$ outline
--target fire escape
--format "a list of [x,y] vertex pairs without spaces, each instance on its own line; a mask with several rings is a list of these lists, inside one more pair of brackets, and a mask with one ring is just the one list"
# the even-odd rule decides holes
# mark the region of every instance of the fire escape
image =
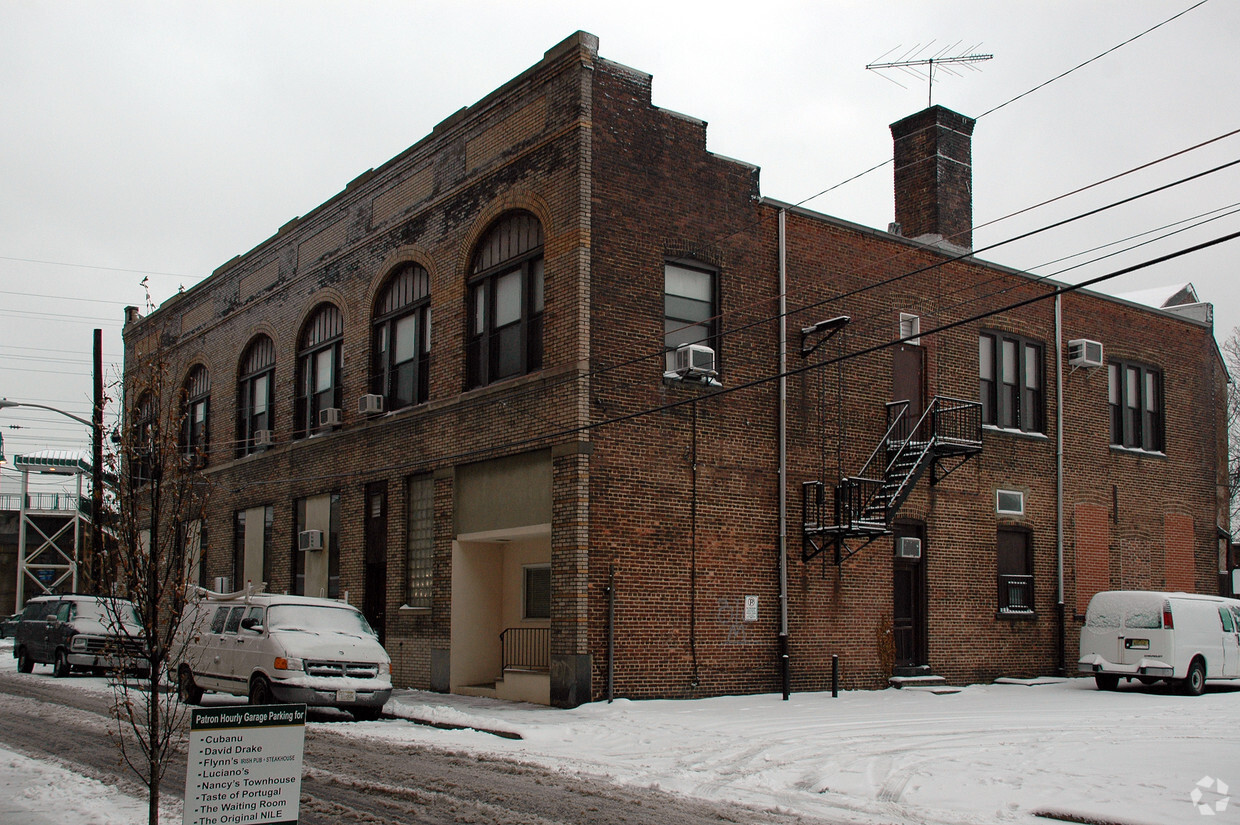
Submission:
[[936,395],[915,423],[910,423],[908,400],[886,404],[887,430],[857,475],[841,478],[835,486],[833,514],[828,515],[825,505],[825,484],[821,480],[804,482],[802,487],[803,511],[803,559],[807,561],[832,548],[836,566],[880,537],[891,534],[894,519],[920,478],[929,470],[931,486],[938,483],[982,450],[981,405],[977,402]]

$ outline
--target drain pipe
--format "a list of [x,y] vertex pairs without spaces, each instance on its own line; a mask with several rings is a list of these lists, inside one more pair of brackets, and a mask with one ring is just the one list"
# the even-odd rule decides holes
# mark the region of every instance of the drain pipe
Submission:
[[1057,676],[1066,676],[1066,628],[1064,572],[1064,479],[1063,388],[1064,384],[1063,369],[1063,344],[1061,295],[1057,293],[1055,299],[1056,375],[1056,548],[1057,574]]
[[779,339],[778,434],[778,500],[779,504],[778,549],[779,604],[780,618],[778,645],[782,699],[788,701],[790,693],[790,676],[788,610],[787,490],[787,380],[786,209],[781,208],[778,215]]

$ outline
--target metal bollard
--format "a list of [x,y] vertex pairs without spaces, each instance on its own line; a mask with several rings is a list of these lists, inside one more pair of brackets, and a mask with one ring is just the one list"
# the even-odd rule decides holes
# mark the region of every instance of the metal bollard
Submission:
[[838,698],[839,678],[839,658],[838,654],[832,654],[832,686],[831,690],[832,698]]

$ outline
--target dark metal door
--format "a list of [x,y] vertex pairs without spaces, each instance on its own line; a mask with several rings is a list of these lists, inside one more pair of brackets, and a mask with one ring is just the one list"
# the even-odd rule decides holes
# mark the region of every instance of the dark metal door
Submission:
[[920,558],[912,559],[895,556],[893,562],[893,639],[895,651],[895,667],[900,668],[921,666],[928,663],[925,578],[925,550],[924,530],[911,525],[898,525],[894,527],[896,543],[902,536],[922,539],[922,554]]
[[380,641],[384,641],[386,628],[387,576],[387,510],[386,506],[387,490],[386,482],[377,482],[366,485],[365,493],[365,572],[363,612],[373,629],[378,633]]
[[924,409],[924,389],[923,374],[924,352],[921,347],[905,343],[893,349],[892,392],[892,401],[908,401],[909,405],[905,414],[907,426],[912,426],[920,417]]

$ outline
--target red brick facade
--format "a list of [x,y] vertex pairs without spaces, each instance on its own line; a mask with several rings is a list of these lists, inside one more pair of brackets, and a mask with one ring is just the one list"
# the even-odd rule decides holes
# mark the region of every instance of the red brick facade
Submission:
[[[1057,534],[1062,531],[1066,669],[1074,673],[1077,619],[1092,592],[1119,585],[1216,591],[1216,529],[1224,527],[1223,372],[1208,326],[1092,294],[1063,294],[1061,339],[1102,340],[1110,356],[1160,369],[1165,381],[1165,451],[1112,448],[1106,367],[1074,369],[1055,355],[1056,304],[1051,298],[935,333],[929,331],[1036,296],[1050,296],[1056,284],[760,197],[756,168],[707,153],[705,123],[651,105],[651,77],[599,58],[594,37],[580,33],[551,50],[540,64],[441,124],[429,136],[155,312],[126,325],[127,358],[154,333],[174,376],[203,364],[212,376],[207,475],[213,490],[205,577],[232,575],[231,513],[251,506],[275,507],[271,590],[288,588],[296,539],[292,509],[297,498],[340,492],[340,590],[360,606],[366,581],[365,485],[387,481],[386,638],[396,685],[447,690],[462,654],[453,565],[462,541],[509,541],[495,532],[463,530],[459,468],[510,456],[543,456],[550,466],[550,700],[568,706],[606,695],[610,646],[614,691],[622,697],[670,697],[772,691],[780,688],[778,391],[780,215],[784,214],[788,317],[788,630],[793,690],[823,689],[838,654],[845,688],[879,687],[892,674],[893,544],[883,537],[836,566],[830,553],[801,561],[801,483],[856,473],[879,441],[893,389],[893,347],[902,313],[919,316],[923,337],[905,353],[922,364],[924,396],[979,397],[978,333],[989,329],[1040,344],[1043,426],[1032,434],[986,428],[982,452],[933,487],[923,478],[899,513],[898,524],[925,537],[919,580],[926,665],[953,682],[1054,672],[1059,665]],[[545,293],[542,368],[479,388],[467,386],[468,288],[474,251],[495,221],[514,209],[532,214],[542,226]],[[360,416],[357,399],[368,392],[373,304],[386,276],[405,261],[429,272],[432,322],[428,401],[386,415]],[[664,380],[664,263],[689,260],[717,279],[719,389]],[[310,438],[292,437],[300,325],[324,300],[336,304],[344,316],[341,427]],[[233,443],[239,358],[260,331],[275,342],[273,447],[239,458]],[[407,479],[425,472],[434,477],[434,590],[430,608],[406,608]],[[997,606],[996,533],[1016,527],[1031,545],[1034,611],[1015,618]],[[799,358],[800,328],[839,314],[851,316],[847,328],[808,359]],[[1057,373],[1063,379],[1063,524],[1057,523]],[[996,515],[998,489],[1023,492],[1023,516]],[[137,397],[143,377],[127,374],[128,403]],[[746,616],[746,597],[757,597],[757,614]]]

